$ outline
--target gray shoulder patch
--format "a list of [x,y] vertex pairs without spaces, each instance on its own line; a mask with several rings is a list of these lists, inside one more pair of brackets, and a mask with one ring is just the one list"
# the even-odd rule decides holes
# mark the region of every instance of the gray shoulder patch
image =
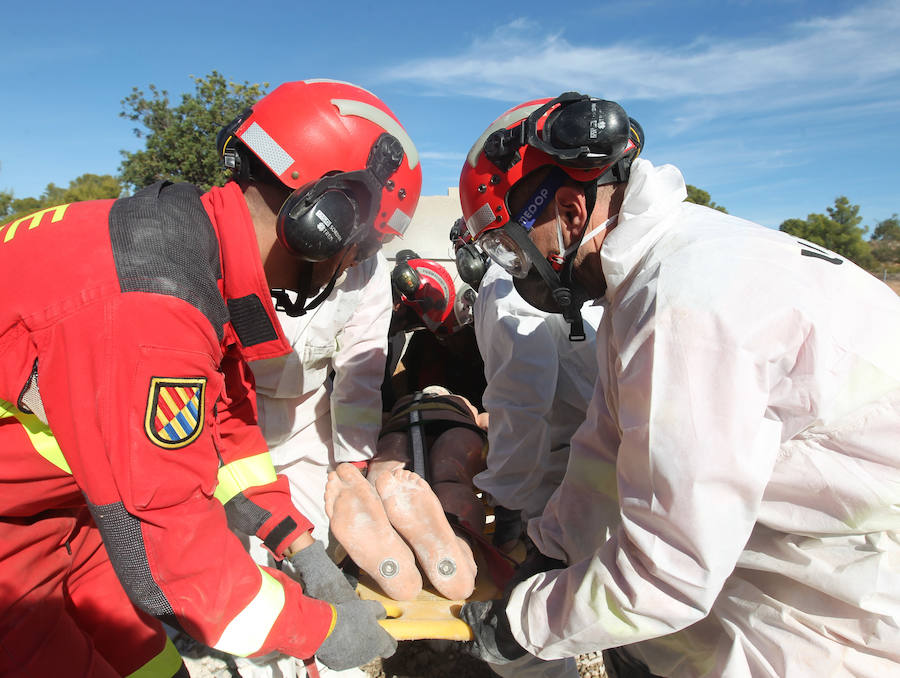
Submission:
[[190,184],[174,184],[167,182],[158,182],[129,197],[116,200],[108,217],[112,249],[121,290],[125,292],[145,292],[174,296],[187,302],[202,312],[213,326],[220,341],[224,335],[223,326],[228,320],[228,311],[217,286],[217,280],[221,278],[218,241],[212,225],[200,199],[200,190]]

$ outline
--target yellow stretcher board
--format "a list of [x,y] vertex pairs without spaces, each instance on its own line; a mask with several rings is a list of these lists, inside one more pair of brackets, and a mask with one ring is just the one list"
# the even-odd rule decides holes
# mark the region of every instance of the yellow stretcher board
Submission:
[[396,601],[386,596],[369,576],[361,572],[357,592],[361,598],[380,601],[386,609],[388,618],[379,623],[397,640],[438,639],[461,641],[468,641],[474,638],[469,626],[458,617],[463,603],[475,600],[488,600],[500,597],[502,593],[493,582],[488,574],[488,569],[480,549],[475,549],[477,572],[474,593],[467,600],[452,600],[442,597],[427,586],[411,601]]

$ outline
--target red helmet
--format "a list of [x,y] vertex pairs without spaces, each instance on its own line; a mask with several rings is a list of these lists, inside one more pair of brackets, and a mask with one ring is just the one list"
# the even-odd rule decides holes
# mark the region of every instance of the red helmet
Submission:
[[[327,176],[335,177],[374,168],[378,180],[375,192],[381,194],[371,196],[371,224],[381,240],[387,235],[402,235],[411,220],[420,196],[422,179],[418,153],[411,139],[390,109],[375,95],[355,85],[331,80],[307,80],[282,84],[264,97],[220,132],[218,144],[224,163],[239,173],[243,171],[240,155],[245,149],[257,157],[286,186],[293,189],[305,188]],[[385,151],[380,142],[386,134],[393,138]],[[388,158],[379,165],[380,157]]]
[[599,180],[608,172],[610,181],[626,181],[632,160],[640,153],[643,142],[643,133],[637,122],[629,118],[618,104],[569,91],[555,98],[543,98],[517,105],[496,119],[475,142],[468,154],[460,175],[460,200],[466,225],[474,240],[491,228],[498,228],[518,215],[511,215],[506,200],[511,188],[520,180],[535,170],[548,165],[560,167],[573,180],[583,183]]
[[399,294],[402,302],[406,306],[412,308],[429,330],[436,333],[441,328],[449,329],[453,319],[452,315],[455,311],[456,293],[454,282],[448,271],[441,265],[429,259],[414,257],[398,261],[391,276],[393,285]]

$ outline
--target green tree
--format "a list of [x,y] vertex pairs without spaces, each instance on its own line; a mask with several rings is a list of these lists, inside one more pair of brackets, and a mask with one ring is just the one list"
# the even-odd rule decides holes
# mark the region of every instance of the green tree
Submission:
[[0,190],[0,221],[5,222],[6,215],[11,213],[11,206],[14,199],[13,192]]
[[124,192],[124,187],[120,179],[111,175],[83,174],[72,181],[69,186],[63,193],[62,197],[64,203],[78,202],[82,201],[120,197]]
[[39,210],[57,205],[87,200],[117,198],[123,194],[123,186],[119,179],[111,175],[83,174],[70,182],[68,188],[62,188],[53,183],[49,183],[40,197],[15,198],[12,192],[0,191],[0,221],[4,224],[28,215]]
[[883,220],[877,223],[873,231],[872,240],[887,241],[895,241],[900,243],[900,219],[896,213],[889,218]]
[[687,202],[710,207],[727,214],[727,210],[724,206],[718,205],[710,199],[710,194],[707,192],[692,185],[687,185]]
[[140,125],[134,129],[136,136],[145,140],[145,149],[134,152],[121,151],[124,159],[119,168],[123,182],[136,190],[161,179],[192,182],[207,191],[212,185],[223,185],[228,176],[220,165],[215,146],[215,137],[220,128],[264,95],[270,84],[235,83],[227,80],[215,70],[205,77],[192,77],[196,88],[193,94],[183,94],[179,105],[171,105],[168,92],[150,84],[148,94],[135,87],[130,95],[122,100],[123,110],[119,115]]
[[900,265],[900,219],[896,213],[889,218],[879,221],[874,229],[870,244],[874,258],[881,263],[886,264],[891,263]]
[[851,204],[844,195],[836,198],[833,206],[826,209],[827,215],[812,213],[805,220],[796,218],[786,220],[778,227],[782,231],[821,245],[850,260],[864,268],[871,269],[874,264],[870,246],[862,237],[869,230],[858,226],[862,219],[858,214],[859,206]]

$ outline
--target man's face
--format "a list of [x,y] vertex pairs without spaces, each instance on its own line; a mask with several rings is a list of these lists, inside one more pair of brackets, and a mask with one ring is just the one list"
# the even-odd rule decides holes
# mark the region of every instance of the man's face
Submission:
[[[555,196],[551,194],[545,202],[542,210],[536,217],[529,234],[529,238],[539,253],[529,252],[529,257],[533,258],[539,256],[544,259],[560,253],[557,225],[557,214]],[[533,263],[526,277],[514,279],[516,290],[526,302],[544,312],[555,313],[562,312],[553,298],[550,288],[538,272]],[[506,200],[511,214],[518,216],[538,189],[545,172],[536,172],[516,184],[511,190]]]

